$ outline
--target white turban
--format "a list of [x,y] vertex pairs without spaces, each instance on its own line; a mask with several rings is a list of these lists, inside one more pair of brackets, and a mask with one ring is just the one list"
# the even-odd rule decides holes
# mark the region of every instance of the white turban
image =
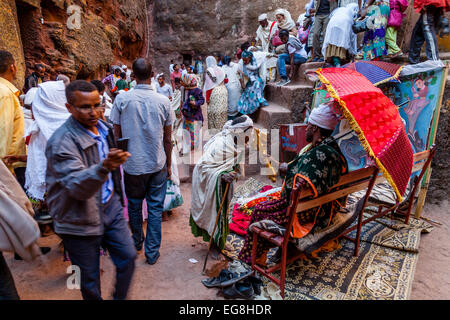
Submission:
[[313,109],[309,117],[308,122],[309,123],[328,130],[334,130],[339,121],[339,120],[335,114],[330,108],[329,105],[325,104],[320,104],[319,106]]
[[265,13],[263,14],[262,14],[258,17],[258,21],[263,21],[267,19],[267,14]]
[[160,79],[159,78],[164,76],[164,73],[159,73],[158,75],[157,73],[156,79]]

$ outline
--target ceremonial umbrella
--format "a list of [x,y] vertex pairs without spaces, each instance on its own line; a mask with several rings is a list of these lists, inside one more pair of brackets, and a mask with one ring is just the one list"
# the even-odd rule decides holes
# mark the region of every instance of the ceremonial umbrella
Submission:
[[411,174],[413,162],[413,151],[397,108],[387,97],[364,76],[353,70],[340,68],[317,69],[319,80],[325,85],[329,95],[334,99],[336,108],[335,112],[347,119],[350,125],[357,135],[362,145],[368,154],[375,162],[395,191],[400,202],[406,189]]
[[399,65],[385,62],[377,61],[358,61],[356,62],[347,64],[342,67],[344,68],[354,70],[360,73],[364,76],[375,86],[388,82],[399,82],[398,77],[403,67]]

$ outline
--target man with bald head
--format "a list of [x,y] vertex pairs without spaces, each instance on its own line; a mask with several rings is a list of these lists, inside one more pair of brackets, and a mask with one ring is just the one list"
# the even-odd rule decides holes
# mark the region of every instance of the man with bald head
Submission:
[[[151,83],[152,67],[148,60],[140,58],[134,62],[132,67],[137,83],[133,90],[121,94],[116,97],[111,114],[111,119],[114,125],[115,134],[116,138],[129,138],[128,149],[131,154],[130,159],[123,165],[126,196],[128,200],[128,206],[129,222],[133,236],[135,246],[138,251],[144,246],[147,264],[154,265],[160,256],[159,250],[161,242],[161,222],[167,185],[167,181],[171,174],[172,128],[175,118],[169,99],[153,90]],[[148,211],[147,232],[144,238],[143,226],[142,203],[146,198]]]

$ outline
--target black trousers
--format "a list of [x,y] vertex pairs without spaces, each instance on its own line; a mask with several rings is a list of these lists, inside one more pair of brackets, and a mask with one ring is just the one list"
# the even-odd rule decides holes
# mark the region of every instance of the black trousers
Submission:
[[0,300],[18,300],[20,299],[15,286],[14,280],[11,273],[9,268],[3,256],[2,252],[0,252]]
[[439,20],[442,10],[439,8],[430,5],[425,7],[423,14],[422,12],[413,30],[410,43],[409,60],[410,64],[416,64],[420,62],[420,53],[424,42],[426,45],[426,55],[429,60],[439,60],[438,44],[436,35]]

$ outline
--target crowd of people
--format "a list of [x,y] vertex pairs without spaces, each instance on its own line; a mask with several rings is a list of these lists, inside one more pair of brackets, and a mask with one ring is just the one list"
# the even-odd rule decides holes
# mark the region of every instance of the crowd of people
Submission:
[[[252,130],[258,109],[269,105],[263,95],[266,84],[280,79],[278,85],[287,85],[295,76],[295,66],[310,61],[325,61],[332,66],[339,66],[357,57],[372,61],[387,56],[395,58],[403,54],[396,43],[396,35],[409,2],[402,0],[368,0],[364,6],[353,0],[311,0],[295,23],[288,10],[279,9],[274,12],[275,21],[271,21],[266,13],[260,15],[256,38],[239,46],[230,56],[218,53],[177,64],[172,60],[167,72],[155,73],[148,59],[138,57],[129,69],[125,64],[112,66],[104,79],[72,80],[60,73],[53,81],[46,78],[46,65],[37,63],[27,79],[22,92],[15,87],[17,68],[14,56],[8,51],[0,50],[0,159],[0,225],[5,232],[0,239],[0,250],[16,252],[16,259],[29,260],[51,249],[36,246],[37,239],[48,230],[48,224],[61,239],[66,258],[81,268],[81,292],[84,299],[101,299],[99,262],[101,254],[109,254],[116,268],[115,299],[125,299],[133,276],[137,252],[144,250],[146,263],[154,265],[160,256],[161,236],[161,223],[173,209],[183,204],[178,171],[179,158],[203,147],[203,154],[194,167],[189,224],[193,234],[213,243],[220,250],[224,248],[229,226],[223,215],[217,216],[218,205],[225,198],[230,198],[233,183],[239,175],[243,152]],[[309,118],[307,137],[309,144],[292,163],[279,165],[286,185],[277,197],[257,208],[252,217],[252,222],[270,219],[281,225],[285,222],[291,187],[312,188],[316,194],[323,194],[347,169],[346,161],[336,144],[328,139],[337,123],[331,107],[332,101],[313,110]],[[419,62],[420,49],[425,41],[427,59],[438,60],[436,32],[447,23],[439,16],[448,6],[416,0],[413,5],[421,14],[412,34],[409,58],[411,63]],[[19,298],[13,278],[0,251],[0,298]],[[310,212],[298,216],[298,225],[305,224],[321,227],[333,215],[324,207],[316,219]],[[243,261],[249,263],[252,239],[249,234],[239,257]],[[201,134],[205,115],[212,138],[203,146]],[[364,31],[362,47],[358,47],[356,27]],[[257,253],[262,256],[267,248],[259,247]],[[364,27],[364,23],[375,23],[375,27]],[[146,218],[146,232],[142,225]]]

